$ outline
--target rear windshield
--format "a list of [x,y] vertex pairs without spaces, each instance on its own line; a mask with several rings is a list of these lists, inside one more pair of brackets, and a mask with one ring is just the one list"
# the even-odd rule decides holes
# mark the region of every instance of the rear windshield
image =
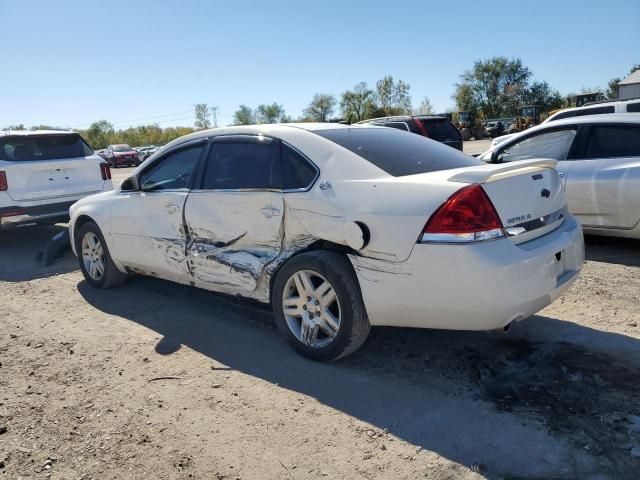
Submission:
[[351,151],[393,176],[402,176],[484,164],[484,163],[443,144],[428,139],[422,136],[389,128],[346,128],[340,129],[320,130],[313,132]]
[[0,160],[11,161],[31,161],[85,157],[94,154],[91,149],[78,134],[64,134],[60,135],[53,134],[49,135],[27,135],[0,137]]
[[451,122],[445,119],[438,120],[430,119],[422,119],[421,122],[425,128],[429,137],[435,140],[441,141],[446,140],[458,140],[460,137],[458,130],[453,126]]

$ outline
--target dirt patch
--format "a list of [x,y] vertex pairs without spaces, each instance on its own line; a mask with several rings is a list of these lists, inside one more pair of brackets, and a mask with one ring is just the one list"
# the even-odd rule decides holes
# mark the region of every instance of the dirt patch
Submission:
[[376,328],[362,350],[344,361],[331,364],[310,363],[294,354],[278,336],[268,310],[253,304],[153,279],[136,277],[119,288],[106,291],[91,289],[83,280],[70,253],[49,270],[35,261],[43,240],[57,232],[43,230],[0,238],[0,295],[0,425],[8,428],[0,437],[0,478],[136,479],[141,478],[194,479],[450,478],[573,479],[636,479],[640,460],[631,453],[640,443],[639,376],[640,329],[632,324],[639,319],[640,268],[633,261],[634,244],[625,245],[627,255],[615,253],[616,244],[598,243],[577,284],[555,304],[503,334]]

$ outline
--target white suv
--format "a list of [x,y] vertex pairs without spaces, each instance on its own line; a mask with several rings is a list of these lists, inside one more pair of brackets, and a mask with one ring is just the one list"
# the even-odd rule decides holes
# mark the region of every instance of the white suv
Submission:
[[0,230],[42,223],[54,223],[67,221],[69,217],[69,207],[78,200],[86,196],[113,189],[108,163],[95,154],[78,133],[68,130],[8,131],[0,131]]

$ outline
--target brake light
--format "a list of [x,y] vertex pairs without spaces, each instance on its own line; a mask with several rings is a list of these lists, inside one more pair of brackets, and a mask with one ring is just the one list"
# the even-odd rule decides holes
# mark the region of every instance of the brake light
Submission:
[[7,191],[8,189],[8,184],[5,171],[0,171],[0,191]]
[[479,184],[473,184],[460,189],[449,198],[431,217],[424,228],[421,242],[427,242],[464,243],[494,239],[504,236],[503,225],[490,199]]
[[100,164],[100,169],[103,181],[104,180],[109,180],[112,178],[110,168],[108,163],[104,162]]

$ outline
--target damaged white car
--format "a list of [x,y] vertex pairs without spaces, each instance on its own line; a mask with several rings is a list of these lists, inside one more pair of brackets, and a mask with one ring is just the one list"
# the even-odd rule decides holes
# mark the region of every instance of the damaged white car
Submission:
[[142,164],[117,190],[81,200],[71,208],[70,234],[85,280],[100,289],[115,286],[132,274],[150,275],[219,292],[248,297],[272,304],[279,329],[298,352],[315,360],[332,360],[354,352],[365,340],[372,325],[469,330],[498,329],[530,316],[552,302],[573,283],[584,261],[582,230],[568,211],[553,160],[533,160],[492,166],[418,135],[382,127],[321,124],[230,127],[198,132],[175,140]]

